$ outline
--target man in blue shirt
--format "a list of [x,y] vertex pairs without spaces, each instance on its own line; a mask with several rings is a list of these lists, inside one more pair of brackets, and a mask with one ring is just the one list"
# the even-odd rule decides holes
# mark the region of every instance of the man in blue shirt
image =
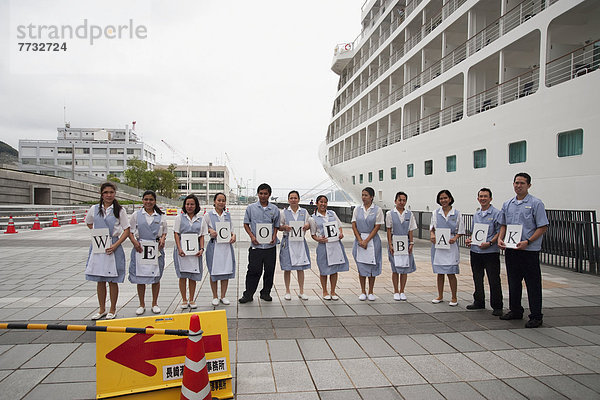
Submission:
[[[492,197],[492,191],[488,188],[483,188],[479,190],[477,199],[482,207],[473,215],[473,223],[471,228],[472,236],[466,240],[466,244],[471,248],[470,255],[470,259],[475,289],[473,296],[474,300],[472,304],[466,306],[468,310],[485,309],[484,274],[487,274],[488,281],[490,288],[490,304],[493,310],[492,315],[501,316],[503,312],[503,299],[500,276],[500,263],[498,241],[500,226],[498,219],[500,211],[491,205]],[[475,224],[483,224],[488,226],[487,237],[481,237],[485,231],[474,231]],[[482,240],[481,245],[475,245],[471,243],[474,239]]]
[[[543,202],[527,192],[531,186],[531,177],[526,173],[517,173],[514,178],[513,185],[516,196],[504,203],[499,217],[499,221],[501,225],[498,244],[501,249],[505,249],[505,259],[509,288],[509,297],[510,311],[499,318],[503,320],[522,319],[524,310],[521,304],[522,290],[522,279],[526,282],[530,311],[529,320],[524,327],[529,328],[536,328],[542,325],[542,295],[541,272],[539,260],[539,251],[541,250],[542,238],[548,227],[549,223]],[[520,238],[510,234],[506,237],[507,225],[522,225],[522,233]],[[517,248],[508,248],[507,244],[514,244]]]
[[269,203],[269,198],[272,192],[271,188],[268,184],[264,183],[258,186],[257,193],[259,200],[255,203],[249,205],[246,210],[244,220],[244,228],[251,240],[251,247],[249,248],[248,263],[248,268],[246,276],[245,289],[243,295],[239,300],[240,303],[245,303],[253,301],[253,296],[256,290],[262,274],[263,276],[263,287],[260,293],[260,299],[267,301],[273,301],[270,293],[272,288],[276,262],[276,250],[277,234],[280,223],[280,210],[273,204]]

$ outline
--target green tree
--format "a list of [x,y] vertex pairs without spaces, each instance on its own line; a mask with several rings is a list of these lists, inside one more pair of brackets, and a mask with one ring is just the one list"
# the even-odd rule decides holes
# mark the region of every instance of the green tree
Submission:
[[124,173],[127,185],[137,188],[142,188],[144,173],[147,169],[147,165],[145,161],[140,160],[135,156],[127,161],[128,168],[126,169]]
[[107,180],[110,181],[118,183],[122,182],[121,181],[116,175],[112,174],[108,174],[107,176]]
[[177,191],[177,178],[174,173],[175,165],[171,164],[167,169],[157,169],[153,172],[158,179],[159,183],[158,193],[164,196],[171,198],[175,198]]
[[143,172],[142,177],[142,186],[144,190],[152,190],[156,192],[158,192],[160,187],[160,182],[156,173],[155,172],[157,171],[150,171],[148,170]]

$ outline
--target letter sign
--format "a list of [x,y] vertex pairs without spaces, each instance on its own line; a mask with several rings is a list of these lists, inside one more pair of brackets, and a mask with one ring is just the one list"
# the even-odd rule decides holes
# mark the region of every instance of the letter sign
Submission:
[[517,244],[521,241],[522,231],[523,225],[507,225],[506,233],[504,241],[507,248],[517,249]]
[[407,255],[409,254],[408,249],[409,246],[408,235],[393,235],[393,241],[394,255]]
[[231,239],[230,223],[228,222],[216,222],[215,225],[217,235],[216,239],[217,243],[229,243]]
[[476,223],[474,226],[471,238],[471,242],[473,246],[474,245],[481,246],[482,243],[487,242],[488,231],[490,226],[486,224]]
[[304,237],[304,230],[302,229],[304,225],[304,221],[290,221],[288,225],[292,228],[289,232],[289,240],[292,241],[303,241]]
[[185,255],[195,255],[199,251],[198,238],[198,234],[190,233],[181,234],[180,240],[181,248],[184,251]]
[[337,221],[330,221],[332,222],[327,222],[323,223],[324,236],[328,238],[328,242],[334,242],[339,240],[339,232],[337,224]]
[[110,237],[108,228],[102,228],[98,229],[91,229],[92,245],[92,253],[105,253],[107,248],[111,246],[112,242]]
[[450,245],[449,241],[451,236],[451,230],[448,228],[436,228],[435,233],[436,241],[435,248],[438,249],[450,249]]
[[273,233],[273,228],[272,224],[262,223],[257,223],[256,225],[256,229],[255,236],[259,244],[268,244],[271,242]]

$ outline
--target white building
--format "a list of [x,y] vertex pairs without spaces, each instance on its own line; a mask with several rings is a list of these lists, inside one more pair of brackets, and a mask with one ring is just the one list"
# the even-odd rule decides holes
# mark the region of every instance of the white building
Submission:
[[58,128],[57,140],[19,140],[19,164],[22,171],[33,172],[80,180],[81,177],[90,176],[105,180],[110,173],[124,180],[124,172],[127,168],[127,160],[135,157],[146,162],[149,170],[153,170],[156,162],[156,153],[155,149],[144,143],[127,124],[124,129],[96,128],[71,128],[68,124],[63,128]]
[[[207,165],[177,165],[174,173],[178,181],[178,192],[180,196],[186,196],[189,194],[195,194],[203,204],[212,204],[214,195],[219,192],[222,192],[229,196],[230,191],[229,180],[229,171],[227,166],[215,165],[211,163]],[[168,165],[156,165],[155,169],[167,169]]]

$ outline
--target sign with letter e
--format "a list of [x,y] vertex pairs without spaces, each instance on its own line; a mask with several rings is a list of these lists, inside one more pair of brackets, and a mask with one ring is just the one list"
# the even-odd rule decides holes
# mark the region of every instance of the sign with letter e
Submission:
[[521,240],[523,225],[507,225],[506,230],[504,241],[507,248],[516,249],[518,244]]
[[323,225],[324,237],[328,238],[328,242],[332,242],[339,241],[339,230],[337,225],[337,221],[332,221],[330,222],[324,222]]
[[[125,399],[179,399],[181,395],[181,386],[188,338],[184,336],[122,333],[96,332],[96,365],[97,399],[121,396]],[[196,312],[200,319],[207,366],[213,398],[224,399],[233,398],[227,325],[225,310]],[[191,313],[96,321],[98,326],[127,327],[188,330]]]
[[109,230],[108,228],[101,228],[97,229],[91,229],[92,247],[92,253],[105,253],[107,248],[112,245],[112,241],[110,237]]
[[475,223],[473,229],[473,231],[471,237],[471,244],[474,245],[481,246],[481,244],[487,241],[487,239],[489,227],[487,224]]

